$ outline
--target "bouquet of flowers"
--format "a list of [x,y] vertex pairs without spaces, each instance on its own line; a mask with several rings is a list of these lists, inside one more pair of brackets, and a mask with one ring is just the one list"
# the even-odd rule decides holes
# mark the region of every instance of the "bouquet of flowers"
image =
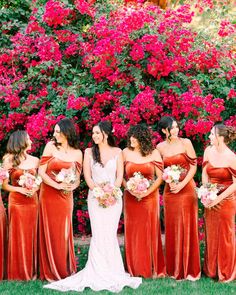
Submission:
[[[36,175],[36,176],[26,171],[24,171],[24,173],[19,177],[18,184],[23,187],[28,189],[31,190],[38,187],[41,183],[42,182],[42,178],[40,176]],[[31,196],[29,193],[27,196]]]
[[69,169],[62,168],[58,174],[56,174],[56,181],[58,182],[62,182],[67,184],[71,184],[75,182],[76,180],[76,174],[74,169],[72,168],[67,168]]
[[151,182],[140,173],[142,172],[136,172],[132,175],[134,176],[130,178],[129,179],[127,182],[127,189],[132,192],[135,193],[143,193],[147,192],[147,190],[150,186]]
[[200,188],[196,188],[197,193],[198,197],[203,205],[206,206],[212,201],[214,201],[217,197],[217,195],[223,187],[224,186],[220,186],[217,184],[208,183],[201,185]]
[[[75,183],[77,177],[76,174],[75,169],[76,168],[72,167],[67,169],[66,168],[62,168],[58,174],[53,173],[57,182],[62,182],[66,184],[71,184]],[[68,194],[66,193],[70,193],[69,192],[65,190],[63,190],[63,193]]]
[[181,175],[183,173],[187,170],[183,168],[179,165],[171,165],[164,169],[163,175],[162,176],[163,180],[167,183],[178,183]]
[[100,206],[104,208],[107,208],[114,205],[117,201],[118,199],[122,197],[122,193],[121,189],[107,182],[108,183],[104,183],[100,184],[100,186],[95,187],[92,192],[94,197],[96,198]]
[[0,165],[0,187],[2,184],[4,179],[5,179],[9,177],[9,174],[7,170],[5,169]]

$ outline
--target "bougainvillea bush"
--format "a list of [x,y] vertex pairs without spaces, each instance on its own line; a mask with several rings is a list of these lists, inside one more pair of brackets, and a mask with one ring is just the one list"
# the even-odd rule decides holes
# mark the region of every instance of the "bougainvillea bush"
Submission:
[[[157,131],[158,120],[164,115],[172,114],[180,123],[182,135],[190,138],[193,142],[201,165],[203,150],[208,142],[207,134],[215,122],[224,120],[227,124],[236,126],[235,51],[232,41],[235,35],[235,24],[225,19],[220,22],[215,35],[195,29],[191,24],[195,14],[201,12],[206,3],[214,5],[211,1],[196,1],[197,6],[181,5],[171,9],[161,10],[158,6],[142,1],[132,4],[121,1],[70,0],[60,1],[53,0],[45,1],[25,1],[24,9],[20,6],[11,8],[5,5],[0,14],[2,20],[1,25],[0,76],[0,129],[1,153],[4,153],[6,142],[10,133],[19,128],[26,128],[34,143],[32,152],[40,157],[44,144],[51,138],[53,127],[57,121],[66,116],[73,119],[80,134],[81,150],[90,145],[92,125],[102,120],[112,120],[117,143],[124,148],[127,131],[130,125],[147,122],[153,132],[154,143],[160,142],[160,136]],[[75,198],[76,213],[74,218],[80,222],[75,232],[85,234],[89,231],[88,216],[86,202],[87,188],[83,182]],[[24,13],[25,19],[20,18],[20,13]]]

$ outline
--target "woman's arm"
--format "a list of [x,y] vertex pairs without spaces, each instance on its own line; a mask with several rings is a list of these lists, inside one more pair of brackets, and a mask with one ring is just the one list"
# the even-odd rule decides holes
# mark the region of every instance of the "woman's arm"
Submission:
[[[197,165],[194,165],[190,164],[190,168],[186,176],[181,182],[177,183],[178,184],[172,183],[170,184],[170,188],[171,192],[175,194],[182,190],[189,182],[194,176],[197,170]],[[187,155],[191,158],[196,158],[196,154],[194,150],[193,146],[190,140],[188,139],[184,139],[184,144]]]
[[118,154],[117,164],[116,179],[114,185],[118,187],[120,187],[122,183],[123,179],[124,171],[124,164],[122,152],[120,150],[119,156]]
[[83,167],[83,171],[85,180],[90,190],[92,190],[98,185],[93,181],[92,177],[91,170],[91,163],[90,163],[92,155],[90,147],[89,149],[88,147],[85,151]]
[[[209,182],[209,178],[206,170],[206,166],[202,168],[202,183],[205,184]],[[208,161],[208,155],[210,147],[207,147],[204,152],[203,159],[203,163],[207,161]]]
[[[80,184],[80,179],[81,171],[78,171],[78,169],[76,169],[76,179],[75,183],[72,184],[71,189],[71,190],[75,190]],[[81,169],[82,169],[83,155],[81,151],[79,149],[77,152],[77,157],[76,162],[80,164]]]

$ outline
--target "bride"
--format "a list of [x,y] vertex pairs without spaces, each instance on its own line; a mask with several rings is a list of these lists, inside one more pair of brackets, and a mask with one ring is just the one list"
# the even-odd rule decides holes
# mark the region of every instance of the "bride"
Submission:
[[103,121],[94,126],[92,132],[92,138],[94,142],[93,147],[86,149],[84,160],[84,174],[86,182],[89,187],[88,202],[88,209],[91,223],[92,235],[87,263],[84,269],[76,274],[66,278],[44,286],[44,287],[61,291],[83,291],[85,287],[90,287],[93,291],[107,290],[114,292],[120,292],[124,286],[128,286],[132,288],[137,288],[142,283],[142,279],[137,277],[132,277],[125,272],[121,255],[117,238],[117,230],[122,208],[122,198],[118,199],[114,205],[106,208],[99,206],[98,201],[93,196],[92,190],[103,182],[108,182],[120,188],[123,177],[123,162],[121,150],[115,146],[115,142],[112,133],[112,127],[109,122]]

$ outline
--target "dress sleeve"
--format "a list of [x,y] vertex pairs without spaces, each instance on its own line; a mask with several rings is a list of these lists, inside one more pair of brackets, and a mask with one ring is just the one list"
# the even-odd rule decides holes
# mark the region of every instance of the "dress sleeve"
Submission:
[[156,161],[152,161],[152,162],[155,166],[156,167],[162,172],[163,172],[164,168],[164,164],[161,162]]
[[39,166],[40,165],[44,165],[48,163],[53,157],[51,156],[42,156],[40,160]]
[[202,168],[204,168],[208,163],[208,161],[204,161],[202,164]]
[[81,174],[82,168],[81,164],[80,163],[76,161],[75,164],[76,169],[79,173],[80,174]]
[[236,170],[232,168],[229,167],[228,169],[234,178],[235,176],[236,178]]
[[192,158],[187,155],[187,153],[185,153],[183,154],[186,159],[189,163],[191,165],[197,165],[197,158]]

